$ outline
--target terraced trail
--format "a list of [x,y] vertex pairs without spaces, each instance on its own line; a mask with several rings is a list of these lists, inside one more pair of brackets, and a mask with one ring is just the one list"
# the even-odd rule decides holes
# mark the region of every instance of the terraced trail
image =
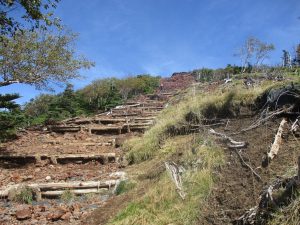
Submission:
[[[0,151],[0,195],[2,199],[0,203],[0,224],[50,224],[54,222],[58,224],[78,224],[95,209],[105,203],[113,193],[116,186],[127,175],[121,170],[124,165],[123,154],[120,146],[126,139],[144,132],[154,123],[156,117],[164,107],[172,93],[161,93],[153,95],[141,96],[113,109],[108,112],[85,118],[72,118],[56,124],[49,125],[45,127],[25,130],[20,133],[17,140],[2,145]],[[10,200],[18,197],[19,190],[24,190],[24,186],[30,187],[34,192],[34,200],[32,205],[21,204]]]

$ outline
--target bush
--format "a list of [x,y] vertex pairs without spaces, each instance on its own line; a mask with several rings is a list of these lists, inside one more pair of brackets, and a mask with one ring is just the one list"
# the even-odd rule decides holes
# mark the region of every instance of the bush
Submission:
[[135,186],[135,184],[131,182],[124,180],[125,181],[121,181],[117,187],[115,191],[115,194],[118,195],[122,194],[134,188]]
[[32,204],[33,199],[34,197],[34,193],[32,189],[28,187],[24,187],[19,190],[18,191],[15,196],[14,200],[18,202],[28,204]]

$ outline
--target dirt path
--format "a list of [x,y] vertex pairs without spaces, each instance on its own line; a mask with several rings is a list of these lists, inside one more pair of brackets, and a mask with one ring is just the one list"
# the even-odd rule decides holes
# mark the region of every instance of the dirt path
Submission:
[[[127,104],[117,107],[106,113],[86,118],[75,118],[64,121],[58,124],[52,125],[35,130],[27,130],[20,134],[17,140],[2,145],[0,149],[0,193],[4,193],[12,185],[20,184],[25,185],[41,184],[56,185],[61,182],[71,184],[75,182],[97,181],[104,182],[112,180],[118,182],[124,178],[120,159],[123,153],[119,146],[127,139],[143,132],[153,124],[156,116],[163,108],[171,94],[161,94],[143,96],[127,102]],[[126,195],[121,197],[113,197],[114,185],[103,188],[95,187],[92,193],[74,197],[72,192],[84,191],[88,193],[89,189],[78,186],[74,189],[54,188],[48,189],[44,188],[39,191],[43,198],[28,205],[7,200],[4,194],[0,203],[0,224],[50,224],[54,223],[61,224],[79,224],[95,209],[104,205],[101,211],[103,216],[101,221],[107,221],[112,211],[122,207],[119,198],[126,198]],[[60,193],[53,199],[47,199],[46,195]],[[70,197],[64,195],[65,193],[71,194],[71,199],[61,199]],[[121,199],[121,203],[126,204],[126,199]]]

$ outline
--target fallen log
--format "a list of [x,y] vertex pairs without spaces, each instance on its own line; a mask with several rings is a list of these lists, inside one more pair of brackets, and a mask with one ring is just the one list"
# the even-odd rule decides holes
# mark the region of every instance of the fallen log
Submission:
[[247,146],[248,145],[247,142],[236,141],[234,140],[230,137],[225,134],[214,131],[216,130],[210,129],[209,132],[211,134],[218,136],[222,138],[226,141],[229,142],[227,145],[229,148],[243,148]]
[[284,117],[281,122],[278,129],[277,134],[276,133],[275,138],[270,150],[267,154],[267,155],[263,160],[262,165],[263,167],[267,167],[268,166],[270,161],[273,160],[274,157],[277,156],[280,146],[282,143],[282,134],[284,130],[284,128],[287,122],[287,121]]
[[67,182],[47,183],[42,183],[24,184],[26,185],[22,184],[11,185],[1,189],[0,192],[0,197],[7,197],[11,191],[15,190],[21,187],[21,186],[25,186],[32,189],[39,189],[42,193],[42,195],[44,191],[50,190],[54,190],[67,189],[65,190],[74,189],[83,189],[94,188],[99,189],[103,188],[110,189],[116,185],[118,184],[119,180],[109,180],[105,181],[89,181]]

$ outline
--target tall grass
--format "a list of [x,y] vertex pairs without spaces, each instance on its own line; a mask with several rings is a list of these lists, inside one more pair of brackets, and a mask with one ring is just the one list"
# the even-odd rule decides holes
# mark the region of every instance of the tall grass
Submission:
[[[214,182],[214,178],[213,171],[223,163],[223,157],[222,150],[212,142],[204,141],[203,137],[197,137],[197,140],[193,142],[193,135],[185,135],[187,136],[169,138],[165,144],[161,148],[163,155],[152,160],[156,162],[159,161],[170,160],[181,161],[181,165],[186,169],[182,176],[183,182],[183,188],[187,197],[183,200],[179,197],[175,185],[166,171],[159,175],[159,179],[153,180],[153,182],[147,183],[148,187],[143,187],[146,191],[145,195],[133,201],[110,222],[110,224],[119,225],[133,224],[146,225],[180,224],[187,225],[194,224],[201,215],[201,209],[210,193]],[[150,172],[147,168],[144,173]],[[178,152],[181,157],[176,157]]]
[[138,163],[153,158],[159,150],[161,145],[170,135],[167,131],[171,127],[179,127],[183,124],[187,124],[191,121],[187,121],[187,115],[191,113],[196,116],[198,120],[209,117],[210,118],[216,118],[234,116],[237,114],[238,109],[241,105],[248,106],[254,104],[256,98],[269,88],[275,84],[270,82],[266,82],[259,86],[248,89],[245,88],[240,85],[236,85],[217,89],[214,93],[204,93],[199,89],[195,95],[195,91],[191,89],[183,96],[181,101],[164,109],[158,118],[156,123],[150,130],[146,131],[143,137],[138,137],[131,139],[125,143],[124,148],[127,152],[127,160],[131,163]]

